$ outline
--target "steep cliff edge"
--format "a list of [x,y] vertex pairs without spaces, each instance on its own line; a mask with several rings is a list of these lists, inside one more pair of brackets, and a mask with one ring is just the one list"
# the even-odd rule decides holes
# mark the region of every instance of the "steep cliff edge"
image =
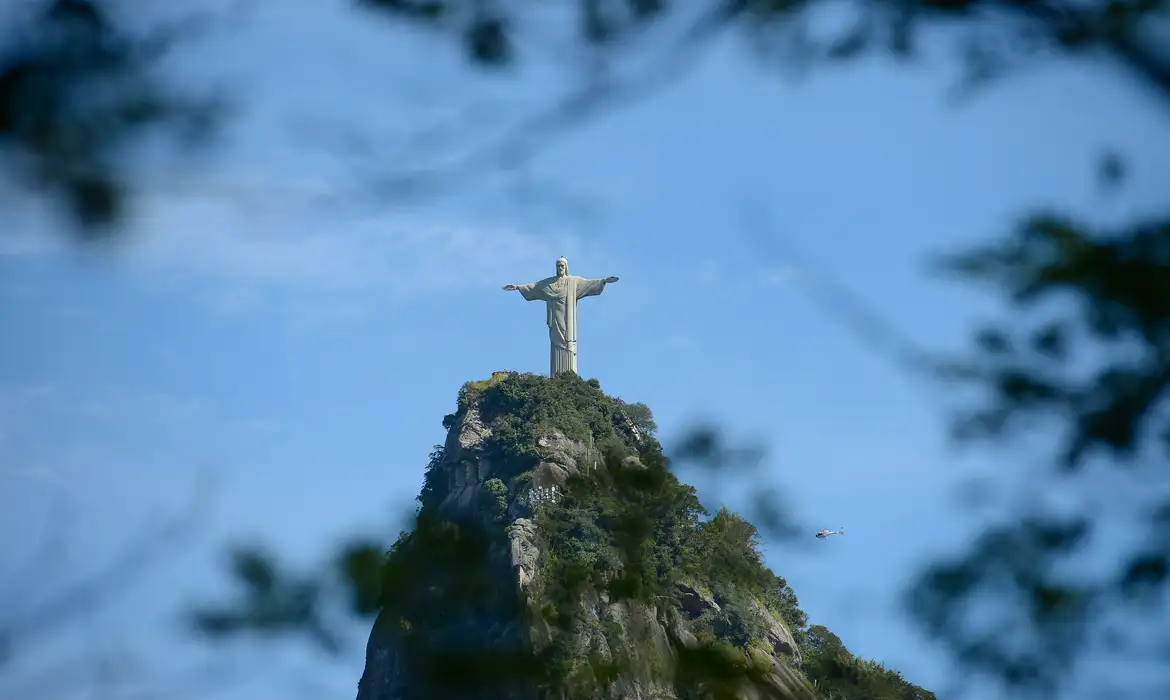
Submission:
[[[357,700],[616,698],[643,700],[715,698],[816,698],[805,649],[823,661],[825,634],[811,636],[790,587],[761,564],[756,529],[727,510],[710,517],[691,489],[670,474],[648,410],[604,396],[597,383],[567,373],[553,378],[498,372],[489,380],[464,385],[456,412],[444,418],[447,441],[435,450],[427,469],[415,529],[401,535],[390,551],[383,583],[384,604],[371,633]],[[934,696],[904,682],[892,698],[916,700]]]

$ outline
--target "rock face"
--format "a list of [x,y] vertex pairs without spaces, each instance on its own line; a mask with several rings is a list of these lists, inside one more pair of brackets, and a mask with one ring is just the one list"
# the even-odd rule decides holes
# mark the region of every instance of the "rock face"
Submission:
[[[717,598],[700,586],[683,580],[676,583],[673,598],[652,603],[631,599],[614,600],[605,592],[587,588],[578,598],[584,623],[568,642],[559,639],[555,623],[539,614],[545,602],[542,574],[547,563],[537,510],[541,503],[558,501],[573,475],[603,467],[605,461],[592,436],[575,440],[556,430],[535,437],[530,464],[517,467],[493,449],[494,432],[466,387],[459,410],[444,423],[450,425],[441,458],[433,464],[428,478],[434,482],[435,504],[425,504],[451,520],[481,523],[500,536],[487,546],[495,593],[500,599],[515,599],[519,608],[538,613],[474,622],[469,612],[465,631],[456,636],[462,639],[476,637],[484,648],[522,647],[536,653],[557,643],[568,644],[595,659],[625,658],[622,670],[599,685],[594,696],[632,700],[685,700],[698,695],[678,691],[668,670],[678,663],[679,654],[703,645],[692,628],[700,617],[721,611]],[[402,623],[386,609],[376,620],[367,645],[365,669],[358,685],[357,700],[433,700],[440,697],[492,700],[541,700],[568,697],[538,683],[519,683],[515,687],[467,688],[453,695],[426,689],[409,654],[416,650],[403,642]],[[754,646],[765,652],[768,669],[750,682],[741,682],[730,697],[752,700],[759,698],[815,698],[815,693],[797,670],[801,659],[797,643],[783,621],[760,600],[751,599],[766,627]],[[639,466],[638,458],[629,456],[622,466]],[[491,382],[506,380],[508,375],[497,372]],[[644,439],[634,428],[631,437],[639,443]]]

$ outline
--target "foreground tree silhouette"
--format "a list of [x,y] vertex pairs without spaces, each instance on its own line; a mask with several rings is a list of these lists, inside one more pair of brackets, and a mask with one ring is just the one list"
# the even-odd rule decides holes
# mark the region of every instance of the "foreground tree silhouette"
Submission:
[[[590,76],[567,86],[564,99],[522,119],[500,138],[470,133],[473,156],[434,169],[395,171],[378,176],[383,200],[415,200],[443,194],[475,174],[526,158],[548,140],[600,113],[655,94],[658,88],[688,73],[712,41],[726,34],[740,34],[765,64],[784,71],[813,69],[886,53],[904,60],[920,58],[928,38],[959,48],[963,91],[983,86],[1033,58],[1057,53],[1069,56],[1102,56],[1135,76],[1170,109],[1170,56],[1166,55],[1165,0],[859,0],[850,4],[786,0],[699,0],[690,4],[657,0],[566,0],[537,12],[519,3],[486,3],[475,0],[355,0],[374,19],[386,19],[432,32],[440,43],[464,54],[470,67],[505,77],[510,70],[538,61],[538,57],[518,48],[517,35],[548,36],[565,49],[557,52],[580,69],[567,74]],[[163,58],[179,42],[192,42],[216,21],[198,15],[146,32],[132,31],[134,3],[112,3],[105,0],[40,0],[29,5],[33,12],[0,34],[0,171],[32,190],[62,196],[84,234],[105,233],[125,216],[127,199],[149,174],[135,174],[133,144],[161,131],[188,143],[193,135],[203,144],[222,115],[221,103],[161,71]],[[657,71],[630,82],[616,82],[597,66],[620,62],[629,49],[651,51],[660,58]],[[842,29],[824,34],[812,28],[827,12],[847,16]]]
[[[1050,214],[1031,216],[1002,243],[960,260],[952,269],[1015,300],[1022,311],[1003,326],[980,333],[977,358],[943,367],[945,379],[960,379],[986,389],[988,405],[961,420],[964,435],[1003,442],[1012,438],[1012,429],[1045,417],[1064,430],[1052,452],[1054,483],[1108,492],[1122,473],[1084,474],[1092,456],[1114,468],[1125,468],[1150,484],[1150,503],[1135,504],[1150,536],[1131,545],[1107,579],[1071,582],[1056,571],[1092,537],[1096,517],[1089,509],[1057,515],[1031,507],[1016,520],[991,529],[965,556],[932,568],[913,588],[909,605],[919,621],[972,668],[993,673],[1018,690],[1054,695],[1110,612],[1153,601],[1165,588],[1170,501],[1156,490],[1167,460],[1166,382],[1170,352],[1167,336],[1168,218],[1141,221],[1111,230],[1093,230]],[[964,51],[968,87],[982,85],[1038,52],[1104,56],[1141,80],[1170,113],[1170,69],[1154,19],[1165,18],[1166,3],[1155,0],[1069,2],[968,0],[860,1],[857,26],[825,39],[810,41],[803,25],[815,8],[809,1],[711,1],[702,15],[686,22],[664,55],[680,62],[722,31],[740,31],[773,63],[810,66],[866,56],[880,50],[911,58],[925,31],[945,25]],[[141,71],[157,58],[150,39],[126,38],[96,0],[54,0],[27,37],[0,60],[0,168],[33,187],[62,194],[89,228],[117,221],[133,182],[120,167],[123,146],[150,125],[170,123],[166,117],[190,111],[159,106],[189,104],[158,84],[146,93],[126,92],[107,109],[95,109],[82,87],[97,79],[140,88]],[[481,3],[392,0],[365,3],[384,16],[445,31],[476,66],[503,69],[526,59],[515,48],[514,32],[530,18],[515,6],[497,6],[490,14]],[[642,29],[679,19],[666,1],[565,3],[564,25],[578,27],[581,45],[600,55],[648,36]],[[590,84],[530,122],[539,126],[488,150],[500,155],[579,123],[582,118],[641,94],[637,87]],[[967,602],[989,590],[1021,602],[1019,634],[987,635],[966,624]],[[344,590],[367,590],[371,576],[353,562],[374,562],[376,547],[349,550],[333,582]],[[1076,303],[1067,316],[1017,328],[1026,306],[1063,295]],[[1112,180],[1124,173],[1123,162],[1110,156],[1101,171]],[[1142,654],[1161,651],[1143,636]],[[1086,379],[1084,362],[1098,364]]]
[[[1170,496],[1164,481],[1170,448],[1170,218],[1146,221],[1114,231],[1088,231],[1059,216],[1034,216],[1003,241],[951,260],[949,267],[969,279],[986,283],[1022,311],[1005,323],[980,330],[975,358],[941,368],[945,378],[974,384],[987,400],[957,421],[957,435],[970,440],[1006,440],[1018,433],[1048,427],[1059,437],[1053,447],[1051,488],[1077,497],[1077,506],[1057,508],[1041,500],[1029,501],[1016,519],[990,528],[964,556],[932,566],[910,592],[910,608],[920,622],[970,667],[993,672],[1013,687],[1051,694],[1058,690],[1079,659],[1109,634],[1108,651],[1127,661],[1143,660],[1165,669],[1170,658],[1167,636],[1136,627],[1113,631],[1108,621],[1161,615],[1170,564]],[[1104,525],[1091,497],[1114,494],[1120,497],[1138,535],[1116,552],[1111,570],[1088,573],[1070,568]],[[989,595],[1010,601],[1008,612],[1030,622],[1020,633],[1035,641],[1024,646],[980,630],[969,602]],[[1131,476],[1147,486],[1143,501],[1124,494],[1122,482]],[[1159,694],[1170,686],[1170,678],[1165,675],[1151,688],[1137,691]],[[1088,467],[1095,463],[1109,471],[1095,473]],[[1022,313],[1036,308],[1040,319]]]

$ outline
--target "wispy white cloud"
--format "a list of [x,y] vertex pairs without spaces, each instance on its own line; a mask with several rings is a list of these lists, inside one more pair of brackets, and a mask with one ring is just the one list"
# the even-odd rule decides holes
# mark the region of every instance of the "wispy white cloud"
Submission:
[[23,465],[0,465],[0,479],[11,479],[37,483],[59,489],[67,487],[68,483],[62,474],[55,468],[42,464],[25,464]]
[[31,408],[42,403],[47,399],[55,394],[57,390],[56,386],[47,382],[29,382],[17,386],[5,387],[0,387],[0,424],[11,426],[14,420],[25,413]]
[[152,427],[175,426],[191,423],[206,413],[206,407],[198,399],[159,392],[119,390],[115,392],[76,392],[48,382],[0,386],[0,422],[10,426],[36,423],[48,420],[57,421],[63,419],[123,423],[128,420],[148,421]]
[[521,231],[501,224],[432,221],[399,217],[382,217],[356,221],[318,222],[282,226],[261,231],[248,231],[232,226],[185,226],[174,231],[157,231],[130,252],[138,262],[154,269],[181,273],[262,288],[280,288],[327,293],[382,291],[398,297],[455,290],[501,280],[512,270],[539,260],[548,263],[565,244],[554,237]]
[[[793,265],[782,265],[754,266],[755,272],[750,272],[745,277],[742,273],[742,263],[737,264],[724,260],[713,258],[706,258],[691,267],[689,277],[696,282],[707,284],[723,279],[740,280],[750,285],[757,283],[767,286],[773,286],[793,282],[800,274],[800,270]],[[751,281],[754,275],[755,281]]]
[[[125,245],[115,250],[114,258],[125,270],[166,286],[194,292],[221,311],[240,312],[272,304],[274,297],[310,306],[318,299],[318,311],[349,318],[361,316],[361,305],[458,294],[474,288],[491,288],[549,270],[557,255],[574,255],[579,249],[576,236],[563,230],[527,230],[513,223],[391,214],[378,216],[326,215],[320,209],[307,216],[303,206],[282,209],[277,201],[272,208],[243,214],[216,196],[155,195],[143,202]],[[74,255],[62,242],[34,227],[26,234],[0,237],[0,254],[26,258]],[[303,203],[313,190],[309,182],[285,192],[288,199]]]
[[761,277],[761,283],[766,286],[775,286],[789,283],[794,281],[800,277],[800,270],[793,266],[783,265],[766,269]]

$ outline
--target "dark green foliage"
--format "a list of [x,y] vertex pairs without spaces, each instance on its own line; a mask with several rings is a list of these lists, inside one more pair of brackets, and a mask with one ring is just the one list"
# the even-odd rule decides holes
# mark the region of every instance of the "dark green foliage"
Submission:
[[559,503],[543,509],[538,522],[548,544],[548,579],[556,594],[570,600],[584,585],[607,590],[616,598],[643,598],[664,595],[668,587],[685,571],[694,567],[699,515],[704,512],[692,487],[680,483],[665,467],[664,460],[655,465],[629,464],[625,461],[634,451],[613,449],[606,457],[605,468],[572,476]]
[[423,486],[416,500],[422,505],[440,502],[446,495],[448,487],[446,480],[446,475],[440,470],[445,452],[443,445],[435,445],[429,456],[424,472]]
[[547,682],[548,661],[525,650],[514,623],[524,619],[527,613],[511,582],[507,561],[491,555],[501,545],[501,531],[473,521],[456,523],[440,517],[435,507],[422,506],[412,531],[401,534],[385,561],[382,580],[383,606],[374,632],[400,641],[414,683],[423,697],[459,697],[470,689],[507,689],[523,683]]
[[537,439],[559,431],[571,440],[602,443],[615,435],[615,403],[596,386],[571,373],[564,373],[550,379],[536,375],[512,373],[501,379],[487,382],[485,386],[470,384],[462,392],[461,405],[473,400],[479,408],[482,420],[494,431],[491,446],[499,458],[526,470],[538,455]]
[[849,652],[839,638],[823,626],[817,625],[809,628],[803,670],[810,679],[815,679],[817,688],[827,700],[937,700],[934,693],[909,683],[896,671],[891,670],[876,662],[858,659]]
[[499,478],[492,478],[483,483],[485,510],[493,522],[502,523],[506,518],[508,507],[508,488]]
[[720,586],[716,598],[722,613],[715,619],[714,630],[715,634],[740,649],[746,649],[751,642],[762,638],[767,631],[767,624],[762,614],[754,608],[746,595],[733,585]]
[[[769,663],[753,658],[750,643],[763,637],[767,627],[758,603],[772,610],[786,623],[801,648],[807,645],[807,618],[790,586],[764,566],[759,552],[760,534],[752,524],[724,508],[708,519],[693,488],[682,483],[670,471],[657,443],[653,452],[641,451],[645,463],[633,465],[626,460],[635,450],[617,439],[606,442],[605,469],[574,475],[559,502],[541,510],[539,526],[546,539],[545,595],[553,602],[542,613],[566,633],[578,629],[583,622],[576,601],[586,589],[607,590],[612,600],[630,599],[652,601],[672,594],[673,585],[685,579],[710,589],[719,608],[695,621],[695,629],[706,642],[700,650],[681,651],[678,682],[681,687],[698,684],[731,697],[736,682],[767,672]],[[879,665],[850,658],[851,687],[860,691],[856,698],[933,699],[933,695],[902,680],[899,675]],[[554,645],[551,657],[568,674],[570,648]],[[821,675],[836,668],[826,664],[807,667],[808,679],[820,681]]]
[[699,559],[704,562],[708,573],[735,584],[748,587],[754,591],[762,592],[765,582],[775,577],[763,565],[758,549],[760,542],[759,534],[754,525],[723,507],[715,516],[703,524]]
[[658,427],[648,406],[644,403],[627,403],[617,398],[615,401],[620,411],[643,436],[652,437],[656,435]]
[[799,601],[795,593],[783,577],[777,576],[765,587],[764,598],[765,605],[777,612],[790,631],[800,647],[804,648],[807,642],[808,618],[806,613],[799,608]]
[[747,653],[725,640],[715,640],[693,649],[681,648],[677,650],[678,656],[674,679],[681,697],[689,699],[734,700],[742,697],[742,685],[744,681],[762,680],[771,669],[760,657]]

